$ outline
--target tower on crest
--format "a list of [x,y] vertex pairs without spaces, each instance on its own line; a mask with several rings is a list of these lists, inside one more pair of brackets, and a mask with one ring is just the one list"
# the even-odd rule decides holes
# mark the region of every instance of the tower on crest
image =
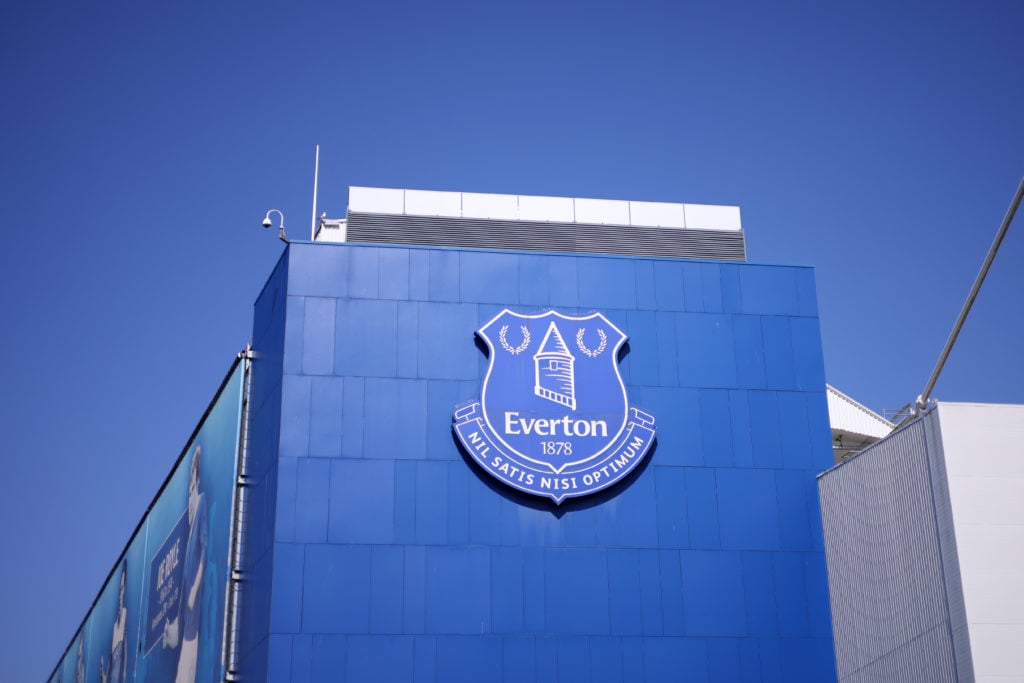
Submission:
[[570,352],[554,321],[552,321],[534,357],[535,365],[535,395],[568,407],[572,410],[576,409],[574,381],[574,357]]

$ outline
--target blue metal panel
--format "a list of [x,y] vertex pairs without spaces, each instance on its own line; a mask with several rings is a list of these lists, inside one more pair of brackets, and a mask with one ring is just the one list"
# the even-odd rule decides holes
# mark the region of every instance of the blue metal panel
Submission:
[[302,373],[306,375],[330,375],[333,371],[333,357],[336,299],[319,297],[306,297],[304,304],[302,359]]
[[301,544],[277,543],[275,547],[271,607],[271,627],[275,633],[298,633],[301,629],[301,620],[303,571],[305,559],[305,546]]
[[686,495],[690,545],[694,548],[718,548],[720,543],[717,492],[714,469],[686,468]]
[[618,503],[615,507],[603,506],[594,510],[597,527],[597,543],[602,546],[629,547],[658,547],[657,518],[657,502],[655,496],[654,477],[641,477],[624,488],[620,486],[616,489]]
[[379,294],[380,272],[379,254],[381,250],[373,247],[357,247],[352,250],[350,259],[348,293],[349,297],[356,298],[377,299]]
[[742,680],[739,641],[735,639],[709,639],[707,643],[709,670],[709,678],[711,682],[731,683]]
[[428,632],[435,633],[475,634],[488,633],[491,629],[490,606],[490,554],[487,549],[476,547],[459,548],[442,546],[426,548],[426,627]]
[[419,364],[419,377],[447,380],[479,379],[478,357],[482,356],[473,343],[473,332],[479,325],[477,305],[442,303],[421,303],[419,307]]
[[[277,381],[280,437],[266,454],[266,486],[274,485],[273,514],[263,514],[280,546],[275,568],[252,561],[277,606],[268,632],[287,637],[276,645],[273,675],[298,680],[348,680],[666,680],[777,680],[798,668],[797,656],[826,680],[832,655],[813,487],[813,468],[830,455],[821,388],[822,364],[811,273],[808,269],[663,260],[423,248],[295,244],[287,312],[264,301],[259,325],[287,340]],[[449,424],[453,405],[477,397],[487,358],[473,342],[473,331],[505,307],[530,312],[550,306],[566,313],[597,307],[632,337],[621,367],[633,400],[658,418],[658,441],[648,465],[604,494],[555,510],[485,479],[456,447]],[[259,641],[252,641],[254,679],[260,680]]]
[[789,319],[792,339],[796,388],[806,391],[823,391],[825,383],[823,353],[819,325],[817,318],[801,318],[795,317]]
[[577,267],[578,259],[574,257],[558,256],[549,256],[549,275],[550,305],[556,307],[575,307],[580,305],[578,276]]
[[648,311],[629,311],[627,315],[625,329],[629,329],[630,339],[630,352],[623,361],[628,361],[630,382],[635,385],[647,385],[652,386],[660,384],[658,356],[658,338],[656,313]]
[[732,322],[732,317],[718,314],[677,315],[677,347],[679,363],[679,381],[682,386],[714,388],[734,388],[738,386]]
[[618,683],[624,679],[624,673],[622,669],[622,662],[621,643],[620,639],[611,637],[591,637],[590,642],[590,670],[592,683]]
[[365,380],[357,377],[345,377],[343,385],[342,428],[342,443],[341,456],[355,458],[362,457],[363,437],[363,422],[365,387]]
[[413,680],[414,664],[414,638],[410,636],[350,636],[347,643],[346,676],[348,681],[404,681]]
[[379,298],[405,300],[409,298],[410,286],[410,275],[409,250],[403,249],[380,249],[379,254]]
[[415,680],[427,683],[434,683],[437,679],[437,638],[429,636],[417,636],[414,642],[414,652]]
[[730,419],[735,467],[749,467],[754,464],[753,445],[750,418],[750,409],[746,392],[735,390],[729,392],[730,409]]
[[816,317],[818,312],[814,271],[809,268],[796,268],[794,272],[796,279],[799,315]]
[[662,605],[663,631],[665,635],[684,635],[686,631],[684,621],[684,604],[679,552],[675,550],[659,550],[661,599]]
[[590,662],[590,652],[588,639],[583,637],[560,637],[558,641],[558,683],[590,683],[591,679]]
[[741,636],[746,634],[746,620],[743,596],[743,582],[741,558],[739,552],[725,551],[681,551],[682,577],[686,603],[685,617],[687,634],[697,636]]
[[292,637],[291,660],[291,666],[290,679],[292,683],[310,683],[312,675],[312,637],[308,635],[297,635]]
[[655,496],[657,503],[658,546],[665,548],[684,548],[689,546],[688,520],[687,519],[684,470],[679,467],[666,467],[656,466],[654,471],[656,488]]
[[738,640],[740,676],[736,679],[744,683],[758,683],[762,680],[760,655],[757,640],[752,638],[745,638]]
[[586,308],[601,309],[631,309],[636,307],[635,280],[633,273],[633,260],[608,258],[606,259],[577,259],[579,285],[579,306]]
[[268,679],[273,680],[290,680],[291,674],[291,635],[271,634],[269,640],[268,669]]
[[557,639],[554,637],[542,637],[535,640],[536,663],[537,679],[538,683],[557,683]]
[[521,637],[517,638],[503,638],[502,659],[504,681],[521,681],[525,683],[531,683],[536,680],[535,661],[535,646],[534,639],[530,637]]
[[734,459],[732,447],[732,432],[730,426],[730,405],[728,392],[724,390],[708,389],[703,389],[699,391],[700,409],[700,424],[702,439],[703,457],[704,464],[709,466],[726,467],[733,465]]
[[518,303],[519,291],[519,263],[516,255],[507,253],[479,252],[464,252],[460,254],[459,268],[460,300],[482,303],[503,304]]
[[662,311],[685,311],[685,299],[682,264],[675,261],[659,260],[654,262],[654,277],[657,308]]
[[333,460],[331,466],[329,520],[329,542],[334,543],[392,543],[394,534],[394,461]]
[[318,296],[340,298],[348,296],[348,287],[349,255],[352,250],[346,249],[296,249],[289,252],[288,292],[291,297]]
[[703,294],[703,310],[710,313],[724,312],[721,270],[719,264],[709,263],[699,263],[694,266],[700,271]]
[[707,650],[705,641],[701,639],[667,638],[649,638],[644,640],[644,666],[647,681],[673,680],[682,673],[688,682],[705,682],[709,680]]
[[636,287],[637,308],[641,310],[654,310],[658,308],[657,301],[657,292],[655,283],[654,262],[650,260],[636,260],[634,263],[634,272]]
[[636,683],[648,680],[652,681],[657,680],[652,676],[649,680],[646,676],[644,657],[644,642],[649,639],[638,638],[622,638],[622,656],[624,679],[624,683]]
[[799,309],[794,272],[794,268],[756,265],[746,265],[739,268],[739,272],[743,301],[743,312],[751,314],[774,315],[798,315]]
[[404,459],[420,459],[425,457],[427,418],[427,385],[425,381],[388,378],[367,378],[365,385],[365,404],[363,417],[364,438],[375,447],[364,455],[368,457],[399,460]]
[[773,683],[783,681],[782,675],[782,658],[780,648],[780,640],[776,639],[761,639],[759,642],[759,650],[761,661],[762,673],[761,671],[762,679],[765,683]]
[[734,316],[733,321],[738,385],[743,388],[762,389],[767,386],[765,368],[765,348],[760,318],[756,316]]
[[422,633],[425,629],[426,601],[426,555],[424,546],[409,545],[405,547],[404,562],[403,590],[405,597],[403,605],[403,619],[404,633]]
[[[667,465],[699,465],[703,463],[703,451],[701,441],[699,401],[699,392],[695,389],[672,389],[664,387],[650,387],[639,390],[640,404],[654,415],[669,415],[672,419],[659,421],[657,463]],[[673,448],[663,449],[659,445],[670,442]]]
[[803,556],[799,553],[778,552],[773,554],[773,563],[778,610],[779,632],[784,638],[805,637],[809,635],[807,600],[803,568]]
[[370,618],[371,549],[367,546],[332,544],[308,544],[306,548],[303,580],[303,585],[317,588],[302,592],[302,630],[307,633],[369,633]]
[[416,494],[417,472],[417,463],[410,461],[397,461],[395,465],[395,471],[394,542],[399,544],[408,545],[416,542],[416,510],[418,499]]
[[523,547],[524,598],[524,631],[528,633],[537,633],[542,634],[546,632],[546,623],[544,581],[544,552],[541,548],[533,547]]
[[[437,545],[447,543],[446,497],[446,486],[448,478],[448,465],[443,462],[417,462],[415,473],[415,542],[420,545]],[[402,506],[406,501],[401,501]]]
[[331,460],[318,458],[303,458],[298,461],[296,476],[296,495],[294,539],[297,543],[327,543],[328,519],[324,512],[328,507]]
[[766,387],[770,389],[787,390],[795,388],[795,375],[792,338],[790,329],[789,318],[778,316],[764,316],[762,320],[762,333],[764,342]]
[[312,637],[312,644],[311,679],[312,683],[336,683],[346,670],[346,636],[323,634],[317,634]]
[[768,550],[780,547],[780,526],[774,472],[760,469],[743,469],[721,468],[716,472],[719,519],[722,546],[726,548]]
[[778,400],[775,392],[750,391],[747,396],[750,418],[750,436],[753,446],[754,466],[759,467],[783,467],[782,447],[778,409]]
[[548,633],[563,634],[609,634],[608,614],[609,610],[607,593],[608,579],[604,550],[572,549],[550,549],[545,552],[544,574],[545,578],[546,628]]
[[746,617],[746,633],[751,636],[764,636],[773,637],[778,635],[777,607],[771,554],[766,552],[742,552],[741,557],[744,598]]
[[418,342],[419,332],[418,325],[419,307],[417,303],[412,301],[398,301],[397,318],[398,329],[403,331],[396,341],[396,370],[397,376],[405,378],[414,378],[419,376],[419,347]]
[[523,631],[523,562],[522,551],[518,548],[492,548],[491,553],[491,610],[492,628],[495,633],[519,633]]
[[643,633],[642,605],[639,578],[639,563],[638,552],[633,549],[608,549],[607,554],[607,563],[609,578],[610,628],[612,633],[618,635],[639,635]]
[[343,412],[344,380],[339,377],[314,377],[311,381],[311,396],[309,418],[309,455],[315,457],[337,457],[341,456],[342,430],[342,422],[340,418]]
[[[284,342],[284,372],[290,374],[299,374],[302,370],[303,345],[304,339],[305,297],[289,296],[287,305],[286,318],[284,322],[285,337]],[[254,348],[258,348],[255,341],[254,336]],[[276,379],[280,381],[280,371]]]
[[281,423],[280,452],[282,457],[303,457],[308,456],[310,415],[309,409],[311,394],[311,378],[303,375],[285,375],[283,379],[282,396],[282,402],[294,408]]
[[[548,305],[549,297],[549,280],[548,261],[544,256],[523,254],[518,259],[518,273],[519,293],[518,300],[521,305],[540,308]],[[510,299],[500,303],[509,303],[513,299]]]
[[429,300],[430,282],[430,251],[418,249],[409,249],[409,298],[414,301]]
[[719,264],[719,268],[721,280],[723,311],[727,313],[741,313],[743,310],[743,301],[742,292],[740,284],[740,266],[736,266],[727,264]]
[[335,371],[339,376],[372,377],[391,377],[396,374],[398,329],[397,324],[397,303],[393,301],[349,299],[338,299],[336,318]]
[[659,385],[673,387],[679,385],[679,368],[676,336],[675,315],[667,312],[660,311],[656,313],[656,326],[657,356]]
[[296,505],[296,495],[298,459],[282,456],[279,461],[278,471],[277,504],[274,535],[276,540],[280,542],[289,542],[294,541],[294,536]]
[[[569,512],[564,516],[562,522],[564,533],[564,543],[568,546],[575,546],[592,547],[597,544],[597,523],[594,509],[583,509]],[[601,545],[617,545],[617,544],[605,542]]]
[[809,472],[796,470],[778,470],[774,472],[777,495],[779,526],[781,534],[781,547],[786,550],[810,550],[812,509],[808,494],[814,494],[808,486]]
[[459,281],[458,277],[459,269],[460,253],[456,251],[442,250],[429,250],[429,291],[428,300],[442,302],[459,302]]
[[492,637],[466,637],[442,636],[437,638],[437,683],[479,683],[483,681],[498,681],[501,676],[501,665],[502,643],[501,639]]
[[664,634],[663,609],[660,578],[660,564],[658,550],[640,550],[637,555],[638,559],[641,604],[642,630],[644,635],[660,635]]
[[688,263],[683,265],[683,287],[685,306],[685,310],[689,312],[705,312],[702,276],[699,263]]
[[373,546],[371,554],[370,614],[370,633],[397,633],[403,631],[404,575],[404,555],[402,546]]

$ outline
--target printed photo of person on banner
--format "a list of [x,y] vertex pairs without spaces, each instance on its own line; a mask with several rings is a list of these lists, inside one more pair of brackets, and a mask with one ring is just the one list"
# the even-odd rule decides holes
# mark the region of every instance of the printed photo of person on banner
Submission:
[[118,586],[118,603],[112,627],[110,652],[109,657],[101,657],[100,666],[100,677],[101,683],[127,683],[127,661],[128,657],[126,637],[127,633],[127,618],[126,595],[127,573],[127,560],[122,560],[120,568]]
[[178,649],[177,669],[174,679],[176,683],[195,683],[199,650],[199,634],[202,611],[202,591],[207,552],[208,531],[206,501],[200,487],[201,446],[197,445],[191,461],[188,495],[188,530],[182,578],[182,589],[179,594],[176,612],[168,615],[164,625],[162,644],[165,649]]

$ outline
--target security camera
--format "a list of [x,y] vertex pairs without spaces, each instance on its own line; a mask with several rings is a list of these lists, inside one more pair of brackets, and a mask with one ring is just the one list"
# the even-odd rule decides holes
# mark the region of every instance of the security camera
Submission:
[[265,228],[270,228],[272,224],[271,220],[270,220],[269,216],[266,216],[262,222],[262,226]]

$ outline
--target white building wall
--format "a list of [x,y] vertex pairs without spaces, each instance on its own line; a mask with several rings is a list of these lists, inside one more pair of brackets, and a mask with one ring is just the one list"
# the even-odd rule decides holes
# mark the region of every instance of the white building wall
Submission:
[[976,681],[986,683],[1018,681],[1024,683],[1024,406],[984,404],[940,403],[937,409],[944,455],[967,625]]

